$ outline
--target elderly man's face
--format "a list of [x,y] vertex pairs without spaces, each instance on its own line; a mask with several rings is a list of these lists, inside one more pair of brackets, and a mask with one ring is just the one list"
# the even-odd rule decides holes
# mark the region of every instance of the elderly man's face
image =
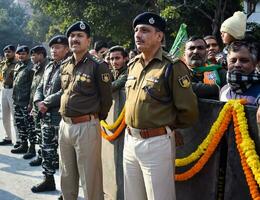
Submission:
[[193,41],[191,41],[187,42],[185,46],[185,57],[186,63],[189,67],[193,68],[194,67],[204,66],[205,62],[206,62],[207,54],[206,49],[206,45],[204,41],[200,39],[197,40]]
[[234,52],[234,51],[229,52],[227,56],[228,70],[229,71],[238,71],[245,75],[249,74],[255,70],[256,64],[254,61],[252,56],[249,51],[246,47],[241,47],[238,51]]

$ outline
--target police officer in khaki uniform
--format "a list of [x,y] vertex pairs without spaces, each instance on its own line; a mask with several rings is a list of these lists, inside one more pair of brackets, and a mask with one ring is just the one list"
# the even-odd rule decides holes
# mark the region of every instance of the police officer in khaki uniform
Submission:
[[90,44],[90,26],[85,22],[79,21],[69,27],[66,34],[69,40],[69,45],[70,49],[74,54],[62,63],[61,72],[61,84],[63,92],[61,99],[60,111],[62,118],[60,125],[59,137],[61,180],[61,185],[62,195],[64,200],[76,200],[78,196],[79,178],[80,178],[84,193],[85,199],[94,200],[103,200],[102,182],[101,151],[101,140],[99,119],[105,119],[112,104],[111,83],[111,74],[107,65],[103,62],[99,61],[88,53],[88,48]]
[[[14,68],[16,64],[15,55],[15,50],[16,50],[15,46],[11,45],[8,45],[3,49],[5,57],[5,61],[3,62],[2,71],[3,82],[2,97],[2,108],[3,124],[6,135],[4,139],[0,142],[0,145],[5,145],[12,144],[11,122],[11,114],[14,119],[14,112],[12,95],[13,93],[13,84],[14,72]],[[14,125],[15,129],[16,136],[16,140],[19,144],[19,140],[18,131],[16,125]]]
[[173,60],[161,49],[161,43],[164,37],[164,32],[166,24],[164,20],[159,16],[153,13],[146,12],[137,16],[133,22],[135,43],[140,54],[130,61],[129,66],[129,72],[126,84],[126,92],[127,98],[125,106],[126,110],[125,117],[127,128],[125,140],[123,156],[124,178],[125,200],[175,200],[175,186],[173,177],[175,168],[174,164],[175,156],[175,140],[172,129],[177,128],[183,128],[189,126],[196,121],[198,114],[197,102],[196,97],[191,88],[189,73],[184,63],[177,59]]

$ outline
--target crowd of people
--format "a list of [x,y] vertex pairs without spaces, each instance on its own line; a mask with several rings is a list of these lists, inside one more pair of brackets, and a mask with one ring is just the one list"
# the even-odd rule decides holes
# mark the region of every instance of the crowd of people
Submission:
[[[56,170],[60,168],[61,195],[59,199],[76,200],[78,196],[80,178],[85,199],[92,200],[103,200],[100,120],[106,120],[112,104],[112,93],[122,90],[126,96],[125,105],[125,120],[126,124],[123,157],[124,185],[124,200],[176,200],[173,175],[175,167],[172,161],[175,157],[175,143],[181,136],[174,134],[174,129],[188,127],[197,122],[198,114],[197,98],[213,99],[223,101],[241,98],[246,99],[248,104],[258,106],[257,120],[260,125],[260,74],[259,70],[260,58],[259,43],[246,37],[246,15],[238,10],[233,16],[225,20],[221,26],[221,36],[225,48],[221,51],[220,46],[215,36],[192,36],[186,41],[184,54],[182,59],[176,58],[164,51],[162,45],[165,35],[166,21],[155,13],[148,12],[142,13],[133,20],[134,37],[136,49],[128,53],[123,46],[115,46],[109,47],[104,41],[95,42],[94,49],[88,50],[91,43],[91,29],[87,22],[77,21],[68,28],[65,35],[55,35],[49,42],[50,56],[49,60],[45,47],[38,45],[30,49],[24,45],[16,47],[10,44],[3,48],[4,59],[1,63],[2,75],[2,107],[5,136],[0,145],[8,145],[15,143],[11,152],[15,154],[23,154],[24,159],[36,158],[28,163],[32,166],[42,166],[44,177],[41,183],[30,188],[35,193],[56,190],[54,175]],[[15,137],[12,137],[11,126],[14,126]],[[11,115],[15,119],[12,125]],[[38,143],[39,151],[35,151]]]

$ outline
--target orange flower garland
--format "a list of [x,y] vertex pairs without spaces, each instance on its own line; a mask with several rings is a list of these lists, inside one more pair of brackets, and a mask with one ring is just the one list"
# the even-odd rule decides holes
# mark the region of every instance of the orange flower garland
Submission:
[[231,112],[231,108],[230,106],[225,115],[225,117],[223,121],[215,135],[208,146],[208,147],[203,155],[192,168],[183,173],[179,174],[175,174],[175,180],[178,181],[183,181],[188,179],[192,177],[200,171],[208,161],[214,152],[221,139],[227,129],[232,117]]
[[101,134],[103,138],[111,142],[112,141],[113,141],[121,134],[124,129],[126,125],[125,122],[125,118],[123,118],[121,123],[114,133],[112,135],[108,135],[105,131],[106,130],[101,129]]
[[246,158],[240,146],[240,145],[242,142],[242,138],[238,123],[237,116],[235,111],[233,111],[233,118],[235,134],[236,142],[237,146],[240,156],[241,160],[241,164],[246,178],[247,183],[249,187],[250,193],[253,200],[260,200],[260,195],[256,181],[254,178],[253,174],[246,161]]

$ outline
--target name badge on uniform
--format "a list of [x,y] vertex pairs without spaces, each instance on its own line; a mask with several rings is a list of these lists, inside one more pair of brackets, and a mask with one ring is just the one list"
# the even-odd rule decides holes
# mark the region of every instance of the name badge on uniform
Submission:
[[186,76],[179,77],[178,80],[178,81],[181,86],[181,87],[186,88],[190,87],[190,80],[188,75],[184,75]]
[[109,73],[106,73],[101,75],[102,77],[102,81],[107,83],[108,82],[110,81],[110,74]]

